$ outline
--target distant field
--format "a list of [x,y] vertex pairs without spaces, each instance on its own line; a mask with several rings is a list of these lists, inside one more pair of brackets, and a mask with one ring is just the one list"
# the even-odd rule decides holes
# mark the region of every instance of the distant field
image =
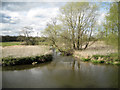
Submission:
[[[2,47],[7,46],[12,46],[17,45],[21,45],[22,42],[0,42],[0,46],[4,46]],[[48,42],[39,42],[39,45],[48,45]]]
[[2,48],[2,57],[6,57],[11,56],[16,57],[20,57],[33,56],[40,55],[44,55],[51,52],[49,49],[49,46],[41,45],[36,45],[34,46],[30,45],[24,46],[26,45],[20,45],[16,46],[7,46]]
[[20,45],[22,43],[20,42],[0,42],[0,46],[9,46]]

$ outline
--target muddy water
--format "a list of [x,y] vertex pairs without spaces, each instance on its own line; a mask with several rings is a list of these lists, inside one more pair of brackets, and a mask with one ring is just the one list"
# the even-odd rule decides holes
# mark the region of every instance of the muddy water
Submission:
[[3,83],[2,81],[3,88],[79,88],[116,88],[118,83],[118,68],[117,66],[109,65],[103,65],[99,64],[95,65],[91,63],[81,62],[74,59],[73,57],[69,56],[54,56],[54,58],[52,62],[50,62],[43,64],[38,64],[34,66],[32,65],[24,65],[8,67],[4,67],[3,70],[2,77]]

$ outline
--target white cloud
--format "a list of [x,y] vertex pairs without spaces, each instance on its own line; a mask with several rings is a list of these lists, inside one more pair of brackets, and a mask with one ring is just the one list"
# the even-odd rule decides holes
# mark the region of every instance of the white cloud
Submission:
[[[34,32],[39,32],[45,28],[46,27],[46,23],[50,20],[50,18],[56,17],[59,12],[59,7],[53,5],[52,7],[48,7],[50,6],[46,7],[42,6],[42,8],[40,7],[34,7],[28,10],[29,11],[23,11],[25,10],[21,11],[17,11],[5,10],[1,10],[1,13],[7,16],[9,16],[9,18],[7,17],[3,17],[6,22],[7,20],[7,23],[3,23],[1,24],[5,26],[0,26],[1,29],[6,30],[10,30],[10,28],[12,32],[16,32],[15,31],[19,33],[20,29],[21,29],[26,26],[31,26],[35,29],[34,30],[33,36],[38,35]],[[5,33],[7,32],[3,32],[3,34]],[[14,34],[15,33],[11,34],[14,35]],[[9,28],[8,26],[9,23]],[[8,34],[10,34],[9,32]]]
[[98,22],[97,20],[98,25],[101,25],[104,20],[106,15],[107,15],[106,12],[102,12],[99,17]]
[[19,13],[17,12],[12,12],[8,10],[1,10],[1,13],[6,14],[11,17],[14,18],[15,17],[19,17]]
[[0,23],[0,30],[1,30],[9,26],[8,22],[7,24],[5,23]]

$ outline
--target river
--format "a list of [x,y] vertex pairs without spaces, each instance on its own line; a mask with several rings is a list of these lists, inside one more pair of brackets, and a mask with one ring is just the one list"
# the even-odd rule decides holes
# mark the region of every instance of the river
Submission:
[[78,60],[77,60],[71,56],[65,56],[55,55],[54,53],[53,57],[54,55],[53,61],[46,63],[38,64],[34,66],[32,65],[21,65],[15,66],[3,67],[2,78],[2,87],[5,88],[117,88],[118,86],[118,67],[114,65],[93,64],[89,62],[82,62]]

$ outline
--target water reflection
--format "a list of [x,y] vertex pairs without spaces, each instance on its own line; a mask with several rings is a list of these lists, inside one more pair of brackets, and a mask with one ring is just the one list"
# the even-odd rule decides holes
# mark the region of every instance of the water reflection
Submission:
[[[18,70],[18,67],[19,66],[17,66],[10,68],[10,67],[6,69],[8,71],[5,71],[5,67],[3,73],[3,87],[6,88],[45,88],[84,88],[91,88],[89,87],[96,88],[116,88],[118,83],[118,68],[117,66],[109,65],[98,65],[100,64],[95,65],[91,63],[81,62],[70,56],[65,56],[55,55],[53,61],[45,64],[41,64],[33,66],[31,65],[21,65]],[[19,69],[23,67],[24,67],[23,70],[19,70]],[[10,71],[10,69],[13,70],[15,71]]]

